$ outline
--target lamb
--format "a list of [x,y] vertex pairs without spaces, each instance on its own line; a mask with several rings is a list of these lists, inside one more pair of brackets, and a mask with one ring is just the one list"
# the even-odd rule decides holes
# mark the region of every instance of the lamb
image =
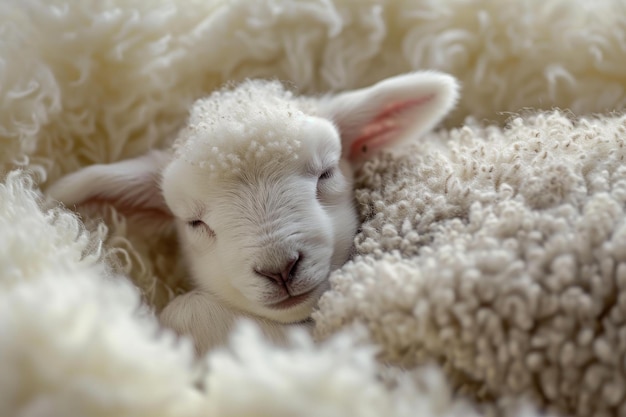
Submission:
[[254,319],[270,338],[280,341],[287,326],[310,326],[308,319],[322,293],[329,287],[329,274],[349,259],[358,224],[358,217],[353,195],[353,174],[364,162],[381,150],[399,145],[405,139],[418,137],[434,127],[455,105],[458,95],[458,84],[454,78],[444,73],[422,71],[392,77],[366,88],[318,97],[298,96],[276,81],[247,80],[234,87],[225,88],[194,102],[188,121],[169,149],[151,151],[135,158],[114,163],[88,166],[59,180],[48,189],[49,196],[69,206],[105,200],[123,211],[148,216],[161,216],[174,223],[194,286],[193,290],[172,300],[160,314],[161,323],[181,334],[190,335],[199,354],[223,343],[237,318],[244,316]]

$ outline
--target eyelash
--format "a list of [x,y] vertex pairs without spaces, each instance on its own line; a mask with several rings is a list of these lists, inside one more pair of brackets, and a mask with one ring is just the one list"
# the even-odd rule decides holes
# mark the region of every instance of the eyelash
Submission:
[[328,179],[330,179],[334,174],[334,168],[328,168],[330,169],[326,169],[323,173],[319,175],[318,180],[318,181],[322,181]]
[[200,220],[192,220],[187,222],[187,225],[191,227],[192,229],[196,230],[201,228],[205,229],[202,231],[208,232],[210,235],[215,236],[215,233],[204,221]]

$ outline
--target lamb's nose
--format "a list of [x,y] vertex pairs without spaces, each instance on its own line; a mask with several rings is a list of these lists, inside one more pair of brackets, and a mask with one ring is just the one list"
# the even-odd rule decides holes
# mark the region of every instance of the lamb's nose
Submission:
[[301,255],[299,252],[297,255],[289,259],[279,271],[263,268],[255,269],[255,272],[260,275],[273,281],[278,284],[287,283],[291,279],[292,279],[296,272],[298,264],[301,259]]

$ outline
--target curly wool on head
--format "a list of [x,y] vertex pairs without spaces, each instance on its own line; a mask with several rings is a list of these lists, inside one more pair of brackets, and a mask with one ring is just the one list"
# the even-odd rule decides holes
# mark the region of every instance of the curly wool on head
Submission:
[[299,132],[307,121],[307,115],[311,109],[303,98],[296,97],[278,81],[256,80],[248,80],[235,87],[227,87],[195,102],[191,110],[187,127],[180,132],[174,145],[175,157],[180,158],[213,174],[228,173],[236,173],[253,163],[260,164],[298,158],[296,150],[300,148]]

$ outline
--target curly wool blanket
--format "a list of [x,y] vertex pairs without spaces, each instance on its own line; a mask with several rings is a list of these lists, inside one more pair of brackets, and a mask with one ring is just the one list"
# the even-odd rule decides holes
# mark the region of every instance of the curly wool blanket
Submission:
[[[623,163],[626,118],[626,4],[620,0],[429,1],[267,0],[201,1],[175,0],[4,0],[0,5],[0,286],[0,410],[1,416],[264,416],[373,416],[536,415],[543,413],[576,416],[626,415],[626,168]],[[450,72],[464,84],[461,103],[442,129],[398,152],[382,154],[359,172],[356,192],[363,224],[356,238],[356,257],[331,277],[332,286],[315,313],[315,343],[308,334],[295,332],[288,347],[272,347],[251,324],[237,329],[229,346],[197,359],[188,340],[177,341],[153,316],[177,293],[186,291],[184,270],[171,230],[150,230],[107,207],[84,209],[79,215],[45,201],[42,192],[50,181],[86,165],[129,158],[164,143],[183,123],[190,103],[228,81],[272,76],[292,83],[305,93],[355,88],[407,70],[429,68]]]

